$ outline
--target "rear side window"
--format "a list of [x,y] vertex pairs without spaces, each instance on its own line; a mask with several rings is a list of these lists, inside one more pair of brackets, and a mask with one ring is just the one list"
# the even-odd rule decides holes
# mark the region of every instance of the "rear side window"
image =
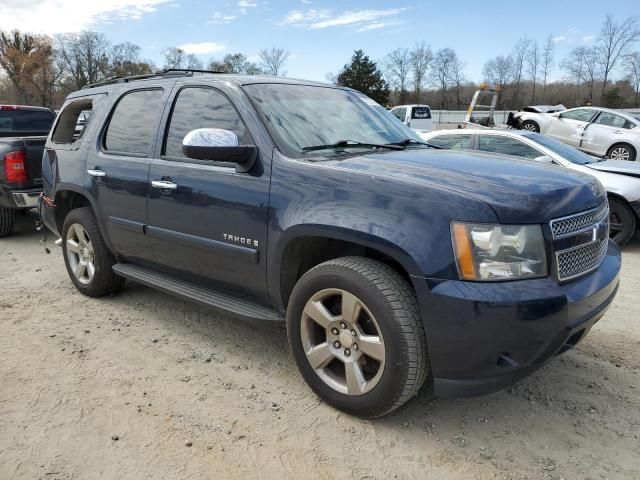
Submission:
[[521,157],[529,159],[534,159],[545,154],[516,139],[494,135],[480,135],[478,141],[478,149],[482,151],[502,154]]
[[190,131],[201,128],[214,128],[228,130],[234,132],[238,137],[240,144],[252,144],[253,142],[241,118],[226,96],[214,89],[201,87],[187,87],[180,91],[174,105],[165,142],[164,156],[185,158],[182,149],[182,143],[184,138]]
[[433,118],[431,116],[431,112],[429,107],[413,107],[411,115],[411,119],[418,120],[429,119]]
[[104,147],[106,151],[139,155],[149,155],[153,140],[158,119],[161,115],[163,94],[162,89],[146,90],[133,91],[123,96],[118,102],[112,114],[104,139]]
[[428,141],[428,143],[447,149],[473,149],[472,134],[453,134],[451,135],[442,135],[430,138]]
[[0,137],[21,136],[33,135],[36,136],[46,136],[51,128],[55,118],[55,114],[53,111],[39,110],[29,110],[10,106],[8,107],[0,107]]
[[621,128],[630,129],[636,126],[631,122],[625,118],[615,114],[607,112],[601,112],[600,114],[594,123],[613,127],[617,128]]
[[73,101],[64,106],[60,114],[52,135],[52,141],[57,144],[73,144],[76,140],[82,136],[89,123],[88,120],[92,110],[106,97],[105,93],[93,96],[81,98]]

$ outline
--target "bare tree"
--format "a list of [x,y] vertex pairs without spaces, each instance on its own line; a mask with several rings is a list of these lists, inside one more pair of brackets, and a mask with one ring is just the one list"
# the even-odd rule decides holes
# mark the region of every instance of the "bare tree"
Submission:
[[262,73],[262,71],[258,65],[252,62],[248,61],[246,55],[239,53],[233,54],[226,54],[222,60],[211,59],[207,67],[212,70],[226,73],[248,75],[257,75]]
[[58,37],[57,42],[57,61],[60,69],[63,73],[66,81],[62,83],[63,87],[69,90],[77,90],[88,84],[94,83],[109,74],[109,53],[111,45],[104,34],[90,31],[85,31],[78,34],[69,34]]
[[542,101],[544,102],[546,98],[546,89],[547,85],[548,77],[553,67],[554,57],[554,46],[553,37],[549,35],[545,43],[542,53],[542,62],[541,64],[543,80],[543,88]]
[[286,72],[284,69],[286,63],[290,55],[290,52],[281,48],[271,47],[273,48],[260,50],[259,55],[261,60],[261,64],[265,72],[270,75],[277,76],[286,76]]
[[413,49],[410,53],[411,70],[413,75],[413,83],[418,103],[420,103],[420,95],[423,84],[427,75],[428,70],[433,60],[433,54],[430,47],[423,42],[416,43]]
[[399,99],[401,104],[404,104],[406,100],[406,87],[411,68],[411,57],[408,50],[405,48],[398,48],[387,55],[384,61],[384,69],[391,84],[395,86],[399,92]]
[[454,51],[450,66],[450,82],[455,90],[456,98],[456,108],[458,111],[461,107],[461,92],[462,86],[466,79],[464,72],[465,63],[460,60],[455,51]]
[[189,69],[198,70],[202,70],[203,68],[203,63],[193,54],[189,54],[185,56],[185,61],[186,65],[185,68]]
[[600,100],[603,101],[606,90],[608,80],[613,70],[629,51],[632,46],[640,37],[640,26],[636,17],[630,17],[620,23],[615,22],[611,15],[607,15],[602,25],[597,49],[598,53],[599,62],[602,67],[603,81]]
[[561,67],[566,70],[570,79],[577,85],[576,92],[576,103],[581,104],[580,91],[580,85],[583,84],[588,88],[588,103],[593,104],[594,89],[599,76],[599,70],[598,53],[595,48],[581,47],[575,47],[570,53],[561,63]]
[[150,64],[141,60],[140,55],[141,47],[130,42],[124,42],[113,46],[110,51],[109,55],[110,71],[110,76],[129,76],[150,73],[152,69]]
[[640,52],[636,51],[629,55],[626,60],[626,67],[627,79],[634,90],[635,95],[634,100],[634,107],[640,106],[639,102],[640,98]]
[[513,57],[513,69],[514,84],[513,107],[516,108],[519,106],[519,97],[523,71],[528,52],[529,50],[530,40],[525,37],[518,40],[514,48]]
[[434,56],[431,67],[431,80],[433,85],[437,88],[440,93],[439,109],[448,109],[448,101],[447,92],[452,84],[452,74],[453,64],[457,57],[455,52],[449,48],[445,48],[437,51]]
[[498,100],[497,105],[498,109],[502,108],[503,100],[508,86],[511,82],[513,78],[513,74],[514,70],[513,65],[513,60],[511,56],[498,56],[486,62],[483,68],[483,77],[488,83],[495,84],[498,88]]
[[164,53],[165,59],[164,68],[177,69],[185,68],[187,62],[186,53],[181,49],[176,47],[172,47],[165,50]]
[[541,60],[541,56],[540,51],[538,47],[537,41],[532,41],[526,58],[527,73],[529,74],[532,82],[532,92],[531,103],[535,104],[536,87],[539,69]]

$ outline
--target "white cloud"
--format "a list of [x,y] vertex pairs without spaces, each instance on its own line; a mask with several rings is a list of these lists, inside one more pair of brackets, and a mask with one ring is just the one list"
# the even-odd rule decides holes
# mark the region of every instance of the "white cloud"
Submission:
[[208,23],[213,24],[225,24],[229,23],[237,18],[237,16],[233,15],[224,15],[223,13],[219,12],[214,12],[212,16],[209,20]]
[[561,42],[567,39],[566,38],[565,36],[556,36],[558,37],[553,37],[552,40],[555,43]]
[[382,28],[392,23],[397,25],[398,21],[392,21],[387,23],[379,21],[382,18],[393,18],[406,9],[402,8],[394,8],[381,10],[367,9],[347,11],[337,14],[333,14],[332,10],[324,10],[310,9],[305,11],[297,10],[290,11],[280,25],[290,24],[288,25],[302,26],[313,29],[322,29],[340,26],[350,26],[361,32]]
[[7,30],[18,28],[23,31],[49,34],[75,32],[94,27],[96,23],[105,23],[114,18],[139,20],[144,15],[155,11],[157,6],[167,3],[171,0],[26,0],[0,0],[0,29]]
[[204,42],[200,43],[192,43],[180,45],[177,47],[182,50],[188,54],[208,54],[220,52],[226,49],[226,45],[216,42]]
[[258,3],[254,1],[246,0],[239,0],[237,4],[242,15],[246,15],[248,11],[248,8],[254,8],[258,6]]
[[587,35],[583,37],[583,41],[585,42],[589,42],[593,41],[596,37],[595,35]]

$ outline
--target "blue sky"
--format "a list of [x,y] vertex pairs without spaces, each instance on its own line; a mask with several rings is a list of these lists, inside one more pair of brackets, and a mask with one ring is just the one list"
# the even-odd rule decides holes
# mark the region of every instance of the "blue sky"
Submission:
[[[608,12],[620,21],[631,15],[640,15],[640,0],[608,0],[505,2],[450,1],[446,2],[410,1],[231,0],[2,0],[0,6],[0,29],[19,28],[53,34],[89,28],[104,32],[113,43],[131,41],[141,46],[143,57],[162,65],[162,50],[172,46],[183,46],[205,62],[212,57],[220,58],[226,53],[243,52],[256,62],[260,48],[275,46],[285,48],[292,53],[287,66],[289,76],[325,80],[328,72],[337,72],[349,59],[354,49],[361,48],[375,61],[397,47],[410,47],[417,41],[423,40],[435,50],[445,47],[454,48],[465,63],[467,78],[480,81],[483,64],[488,58],[509,52],[517,39],[524,36],[543,42],[550,33],[555,38],[556,58],[560,58],[574,46],[591,44],[596,41],[601,22]],[[562,76],[558,70],[553,77]]]

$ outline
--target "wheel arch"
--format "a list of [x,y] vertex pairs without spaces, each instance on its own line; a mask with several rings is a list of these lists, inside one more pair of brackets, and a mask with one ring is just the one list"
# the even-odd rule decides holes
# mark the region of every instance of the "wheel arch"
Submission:
[[624,146],[630,148],[634,155],[634,161],[638,159],[638,149],[632,144],[626,141],[618,141],[613,144],[607,149],[606,154],[606,156],[608,159],[611,152],[615,147],[620,146]]
[[274,258],[270,266],[270,284],[275,287],[271,289],[272,297],[280,302],[281,306],[286,309],[291,292],[297,281],[304,273],[319,264],[329,260],[345,256],[362,256],[380,261],[398,272],[414,288],[412,276],[421,274],[418,266],[408,253],[393,243],[370,234],[339,227],[299,225],[291,228],[282,236],[275,250]]

